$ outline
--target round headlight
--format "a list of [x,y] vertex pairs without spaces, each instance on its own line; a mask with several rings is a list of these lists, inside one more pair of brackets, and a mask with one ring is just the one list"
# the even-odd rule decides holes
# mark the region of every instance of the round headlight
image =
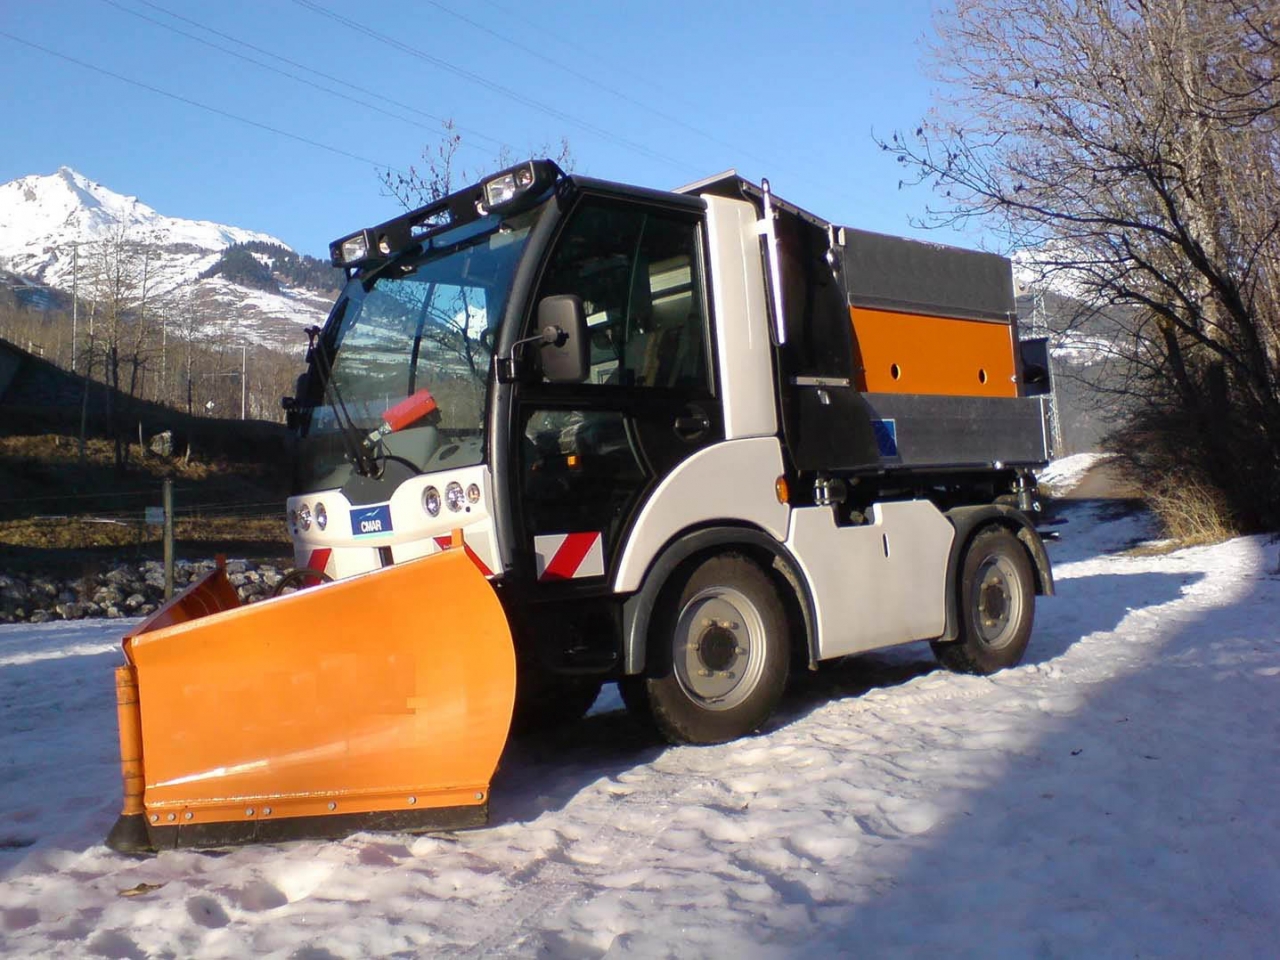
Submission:
[[468,486],[466,492],[468,503],[475,504],[479,502],[481,496],[481,492],[479,486],[473,483]]
[[312,522],[312,516],[310,508],[307,504],[302,504],[298,509],[298,521],[303,531],[309,530]]
[[424,490],[422,500],[423,508],[429,516],[434,517],[439,515],[441,508],[441,497],[438,489],[433,486],[429,486]]
[[322,503],[317,503],[314,513],[314,518],[317,528],[322,531],[327,527],[327,511]]
[[459,483],[455,481],[448,484],[446,488],[445,495],[446,502],[450,510],[454,512],[461,511],[465,504],[465,497],[463,489]]

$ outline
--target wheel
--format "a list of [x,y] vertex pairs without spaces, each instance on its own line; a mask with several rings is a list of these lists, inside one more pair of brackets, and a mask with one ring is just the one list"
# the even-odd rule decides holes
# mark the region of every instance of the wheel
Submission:
[[602,678],[589,676],[558,676],[531,669],[518,673],[512,730],[517,736],[567,725],[581,719],[596,701],[603,684]]
[[933,649],[941,664],[953,671],[985,675],[1016,665],[1021,661],[1030,637],[1034,616],[1035,589],[1031,563],[1024,547],[1013,533],[1001,527],[989,527],[979,532],[967,547],[962,565],[959,598],[959,638],[953,642],[934,642]]
[[284,575],[272,590],[271,597],[277,597],[288,591],[294,591],[326,582],[330,582],[334,579],[322,571],[310,568],[299,568],[290,571]]
[[624,699],[633,715],[649,715],[660,733],[672,743],[710,744],[729,741],[758,729],[771,716],[786,686],[789,669],[788,624],[778,591],[766,572],[743,555],[727,554],[707,559],[662,594],[649,638],[650,672],[642,681],[623,684]]

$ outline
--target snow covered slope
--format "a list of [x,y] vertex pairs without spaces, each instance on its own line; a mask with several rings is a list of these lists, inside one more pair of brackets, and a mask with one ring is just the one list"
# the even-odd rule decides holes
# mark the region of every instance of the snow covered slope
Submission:
[[[262,233],[205,221],[186,220],[163,215],[136,198],[121,195],[64,166],[52,175],[25,177],[0,185],[0,268],[69,293],[75,285],[83,298],[90,295],[94,259],[105,244],[121,241],[148,257],[148,295],[161,298],[190,287],[208,315],[209,335],[224,335],[229,328],[255,342],[296,347],[303,342],[298,326],[322,323],[332,298],[331,292],[285,287],[278,293],[249,289],[217,279],[197,281],[198,276],[218,261],[220,253],[230,245],[257,241],[289,249],[281,240]],[[72,253],[79,246],[78,263]]]
[[0,956],[365,957],[369,956],[670,957],[1269,957],[1280,922],[1280,594],[1276,545],[1259,536],[1155,557],[1112,552],[1147,533],[1144,520],[1081,502],[1054,553],[1060,596],[1042,600],[1026,664],[986,679],[937,672],[925,645],[854,659],[800,682],[767,732],[724,746],[663,748],[642,739],[621,713],[601,711],[558,738],[513,742],[494,786],[491,828],[436,836],[358,835],[342,842],[243,847],[221,855],[173,851],[145,861],[114,855],[100,843],[119,807],[112,680],[121,622],[0,627]]

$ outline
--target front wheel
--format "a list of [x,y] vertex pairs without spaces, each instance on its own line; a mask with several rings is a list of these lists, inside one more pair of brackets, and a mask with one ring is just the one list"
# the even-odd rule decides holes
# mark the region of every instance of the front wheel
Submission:
[[978,533],[967,548],[962,565],[959,595],[959,637],[954,641],[933,643],[933,651],[942,665],[953,671],[985,675],[1016,665],[1021,661],[1030,638],[1034,616],[1035,585],[1030,560],[1026,550],[1014,534],[1001,527],[990,527]]
[[772,715],[786,686],[790,657],[787,619],[776,586],[759,566],[743,555],[725,554],[704,561],[682,582],[663,592],[648,642],[653,670],[643,680],[629,685],[627,700],[633,713],[647,713],[661,734],[672,743],[709,744],[730,741],[758,729]]

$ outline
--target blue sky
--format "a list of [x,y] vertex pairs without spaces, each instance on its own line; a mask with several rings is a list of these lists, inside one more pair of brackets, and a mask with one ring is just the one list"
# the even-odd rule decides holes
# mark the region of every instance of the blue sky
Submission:
[[[405,169],[440,138],[440,119],[453,118],[465,132],[461,160],[467,169],[492,170],[500,143],[522,156],[566,136],[581,174],[668,189],[733,166],[754,180],[766,175],[779,195],[833,221],[869,229],[973,245],[975,238],[911,228],[931,198],[926,188],[898,189],[899,168],[871,139],[914,126],[930,107],[932,89],[921,63],[935,3],[925,0],[764,3],[558,2],[529,5],[510,0],[416,0],[384,5],[323,0],[223,0],[217,4],[172,0],[49,0],[24,4],[1,2],[0,32],[258,125],[244,123],[103,74],[0,35],[0,101],[5,111],[0,181],[68,166],[118,192],[135,195],[164,214],[226,223],[274,234],[301,251],[323,256],[330,239],[393,215],[399,206],[382,192],[374,163]],[[231,55],[228,49],[309,81],[305,84]]]

